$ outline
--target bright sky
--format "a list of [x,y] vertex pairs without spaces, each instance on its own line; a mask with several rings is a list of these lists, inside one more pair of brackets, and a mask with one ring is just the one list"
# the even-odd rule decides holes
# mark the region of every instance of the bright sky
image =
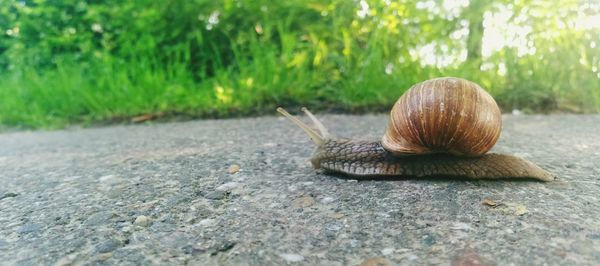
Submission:
[[[506,8],[493,12],[486,12],[484,16],[484,34],[482,42],[482,56],[488,57],[505,47],[516,47],[519,56],[535,54],[536,49],[532,41],[527,40],[527,35],[532,32],[531,26],[520,26],[509,23],[512,11]],[[466,49],[455,54],[449,53],[445,56],[437,56],[433,53],[436,49],[436,44],[432,43],[410,52],[412,55],[421,59],[422,64],[427,65],[435,65],[439,67],[444,67],[458,61],[462,61],[466,60],[467,54]],[[583,29],[600,28],[600,14],[584,14],[583,11],[570,27],[578,29]],[[455,17],[459,15],[462,10],[469,5],[469,0],[444,0],[442,7],[449,12],[449,17]],[[433,0],[427,0],[417,3],[417,8],[427,10],[430,12],[439,12],[439,8]],[[461,29],[453,33],[450,37],[457,40],[464,39],[469,34],[468,25],[466,22]],[[448,47],[440,47],[445,54]],[[596,42],[592,42],[590,46],[596,46]],[[500,69],[502,72],[502,65]]]

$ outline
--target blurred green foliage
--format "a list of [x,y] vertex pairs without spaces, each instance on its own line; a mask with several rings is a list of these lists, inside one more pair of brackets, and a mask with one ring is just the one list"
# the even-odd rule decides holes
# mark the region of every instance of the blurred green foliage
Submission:
[[[0,125],[32,127],[59,127],[71,123],[90,122],[158,113],[179,114],[202,117],[247,115],[273,112],[276,106],[307,106],[321,109],[346,111],[387,110],[400,95],[414,83],[436,76],[459,76],[475,81],[492,93],[505,111],[519,109],[531,112],[565,111],[582,112],[600,112],[600,27],[581,26],[581,18],[598,16],[600,5],[589,1],[561,1],[560,5],[547,1],[472,1],[453,6],[442,0],[408,1],[287,0],[283,1],[252,0],[127,0],[3,0],[0,5]],[[482,55],[486,18],[497,14],[509,14],[505,22],[524,33],[520,40],[506,32],[512,43],[525,42],[519,45],[507,45],[486,55]]]

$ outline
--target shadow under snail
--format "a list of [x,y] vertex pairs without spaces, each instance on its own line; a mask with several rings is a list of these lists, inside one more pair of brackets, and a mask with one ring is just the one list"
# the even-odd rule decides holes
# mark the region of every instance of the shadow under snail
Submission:
[[394,103],[385,133],[380,141],[359,141],[334,137],[316,117],[305,108],[301,109],[315,125],[316,131],[280,107],[276,110],[306,132],[318,146],[311,159],[314,169],[323,169],[327,172],[345,174],[357,178],[390,177],[408,178],[413,177],[455,177],[473,179],[492,179],[507,178],[552,181],[554,176],[533,163],[522,158],[503,154],[487,153],[495,144],[500,135],[502,118],[499,108],[493,98],[484,90],[473,82],[459,78],[446,77],[428,80],[414,85]]

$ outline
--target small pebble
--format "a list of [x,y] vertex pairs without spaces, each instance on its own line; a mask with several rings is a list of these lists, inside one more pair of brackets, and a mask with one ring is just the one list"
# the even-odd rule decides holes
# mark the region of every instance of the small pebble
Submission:
[[473,251],[463,251],[455,257],[452,260],[450,265],[455,266],[460,266],[481,265],[492,265],[494,264],[484,258],[481,257]]
[[180,182],[176,180],[169,180],[164,183],[164,185],[167,187],[176,187],[180,185]]
[[227,195],[227,193],[223,191],[213,191],[206,193],[204,196],[205,198],[213,200],[219,200],[224,199]]
[[304,196],[296,199],[292,202],[292,206],[295,208],[304,208],[312,206],[315,202],[314,198],[309,196]]
[[56,218],[55,216],[54,222],[55,220],[55,224],[60,225],[64,225],[68,224],[69,220],[67,217],[65,217],[57,216]]
[[7,192],[5,193],[0,193],[0,200],[4,199],[5,198],[9,198],[18,196],[18,194],[17,193]]
[[485,205],[490,206],[496,206],[499,204],[494,201],[494,200],[487,198],[485,198],[482,203]]
[[560,248],[560,249],[555,250],[554,254],[555,254],[561,257],[561,258],[565,258],[567,255],[567,253],[565,249],[564,248]]
[[395,249],[393,248],[386,248],[382,250],[381,251],[382,255],[387,256],[393,253],[394,253]]
[[229,174],[233,174],[238,173],[241,169],[241,167],[240,166],[236,164],[233,164],[229,166],[228,171]]
[[217,191],[230,191],[240,186],[240,183],[236,182],[228,182],[216,188]]
[[340,212],[336,212],[330,215],[329,216],[329,217],[337,219],[341,219],[341,218],[345,217],[345,214]]
[[89,216],[84,223],[86,225],[91,226],[95,226],[108,223],[110,219],[111,219],[115,216],[114,213],[106,211],[99,211]]
[[429,246],[430,246],[436,243],[436,240],[434,236],[428,235],[426,235],[422,237],[421,241],[424,245]]
[[296,254],[291,254],[287,253],[285,254],[280,254],[280,258],[281,256],[286,262],[290,263],[295,262],[299,262],[304,260],[304,258],[302,255]]
[[213,256],[217,254],[222,252],[226,252],[234,248],[237,243],[226,239],[220,239],[217,244],[210,248],[210,254]]
[[329,223],[325,224],[325,229],[328,231],[333,231],[333,232],[341,230],[344,226],[344,224],[340,222],[331,222],[333,223]]
[[454,230],[458,230],[469,231],[471,228],[472,227],[468,224],[464,223],[454,223],[450,228]]
[[214,224],[215,224],[215,220],[213,219],[204,219],[200,221],[199,220],[198,225],[205,226],[210,226]]
[[97,255],[96,258],[97,261],[105,261],[111,258],[112,257],[112,253],[101,253]]
[[361,243],[362,242],[356,239],[351,239],[349,243],[350,247],[355,248],[359,247]]
[[512,215],[521,216],[527,213],[528,213],[527,207],[519,203],[503,202],[505,203],[500,203],[495,206],[493,210],[498,211],[506,215]]
[[107,175],[100,177],[99,180],[101,183],[109,185],[115,185],[125,181],[124,180],[118,176],[114,175]]
[[120,246],[121,246],[121,242],[115,239],[111,239],[104,242],[97,245],[96,244],[95,250],[99,253],[106,253],[111,252],[115,250]]
[[384,258],[374,257],[376,258],[370,258],[366,260],[361,263],[361,266],[386,266],[390,265],[389,261]]
[[35,232],[41,229],[41,225],[32,223],[28,223],[17,229],[17,233],[21,234],[25,234]]
[[151,223],[151,219],[148,217],[143,215],[139,215],[135,220],[133,224],[139,226],[146,227],[150,225]]
[[262,145],[265,147],[276,147],[277,145],[277,143],[269,142],[267,142]]
[[335,201],[335,199],[331,197],[325,197],[321,199],[321,203],[326,204],[327,204],[331,203]]
[[65,266],[72,265],[77,256],[75,255],[77,254],[70,254],[58,260],[55,264],[55,266]]

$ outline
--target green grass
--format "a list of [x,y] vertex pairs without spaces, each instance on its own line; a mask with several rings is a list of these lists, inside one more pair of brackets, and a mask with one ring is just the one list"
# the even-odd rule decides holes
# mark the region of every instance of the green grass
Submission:
[[388,110],[395,100],[414,83],[434,76],[459,76],[472,79],[490,90],[505,112],[517,108],[531,112],[545,112],[559,110],[582,112],[596,112],[600,110],[600,93],[592,82],[584,83],[577,87],[546,87],[531,79],[519,86],[510,86],[507,81],[497,84],[488,84],[490,79],[483,75],[471,75],[462,68],[443,72],[436,69],[409,67],[396,69],[390,74],[386,74],[384,58],[376,52],[366,54],[360,65],[347,69],[345,74],[334,68],[318,67],[308,62],[293,64],[295,53],[283,54],[276,49],[262,49],[256,46],[250,59],[240,58],[235,66],[218,69],[212,77],[197,80],[184,64],[175,63],[163,65],[150,58],[131,61],[109,59],[82,65],[66,61],[59,63],[56,69],[40,71],[32,68],[25,68],[3,75],[0,81],[0,124],[11,127],[26,128],[60,128],[74,123],[88,125],[96,122],[125,121],[139,115],[160,113],[174,116],[199,117],[222,117],[273,114],[277,106],[299,107],[306,106],[318,110],[357,112]]

